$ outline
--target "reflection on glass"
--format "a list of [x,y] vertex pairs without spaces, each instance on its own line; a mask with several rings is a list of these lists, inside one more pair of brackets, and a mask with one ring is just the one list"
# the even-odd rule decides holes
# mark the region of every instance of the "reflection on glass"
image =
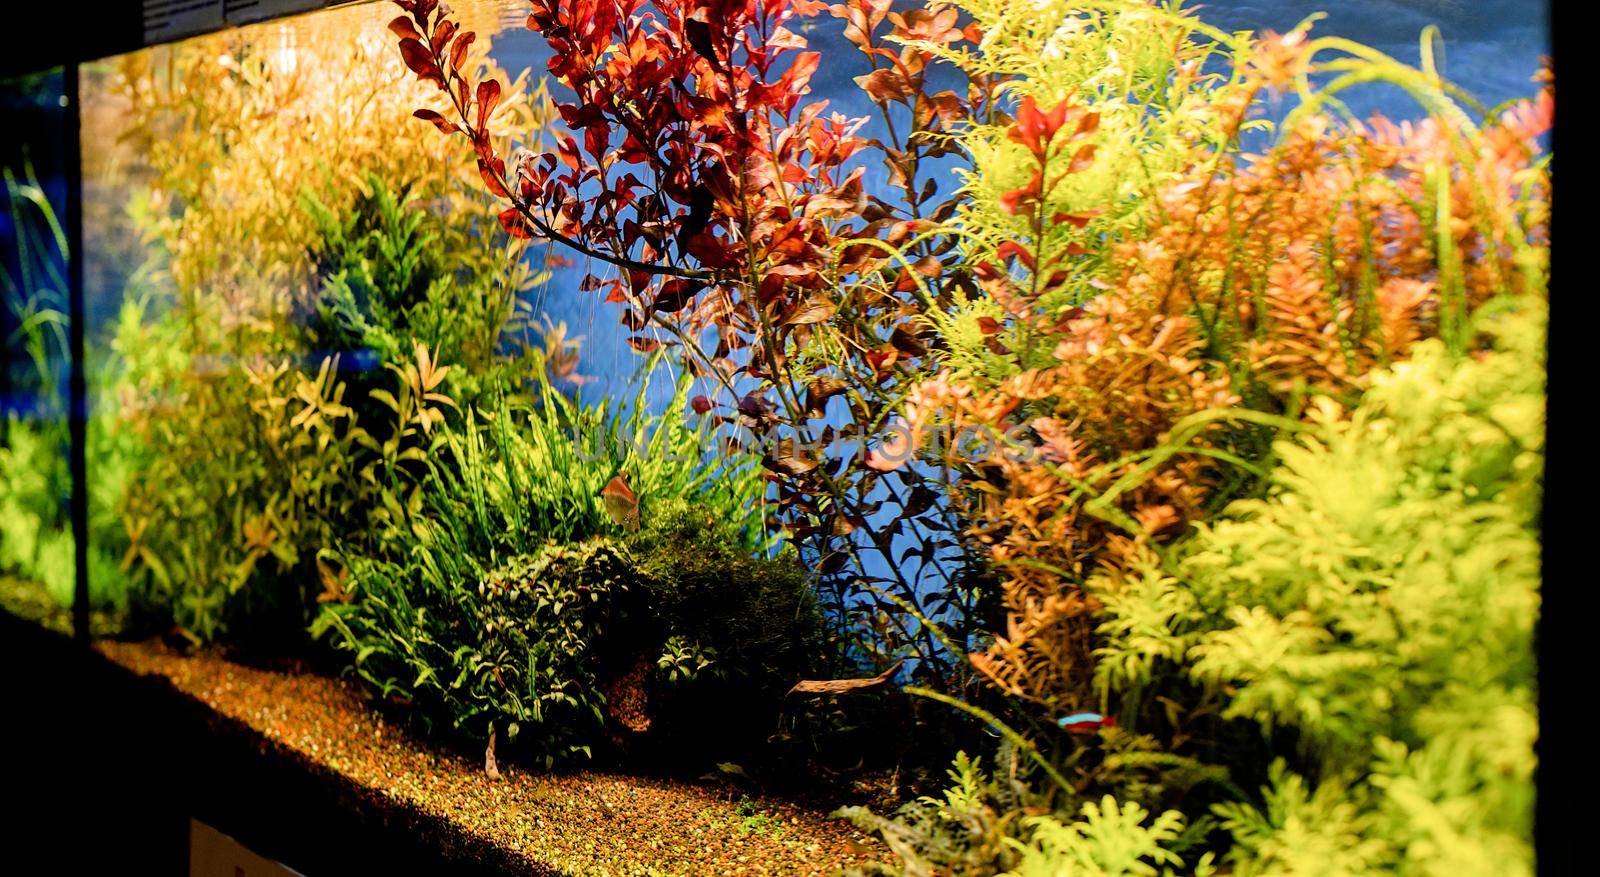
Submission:
[[[64,91],[60,69],[0,82],[0,95],[10,136],[0,157],[5,205],[0,220],[0,279],[4,283],[0,323],[4,359],[0,363],[0,603],[9,611],[69,632],[74,576],[69,500],[67,401],[68,354],[68,242],[62,223],[65,196]],[[95,592],[95,610],[114,610],[121,604],[117,593]]]

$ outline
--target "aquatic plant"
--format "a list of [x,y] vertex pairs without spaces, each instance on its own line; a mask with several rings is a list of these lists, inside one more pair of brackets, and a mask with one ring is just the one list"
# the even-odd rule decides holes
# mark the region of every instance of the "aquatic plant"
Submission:
[[[417,463],[428,451],[440,422],[485,395],[519,390],[542,356],[516,299],[544,276],[533,264],[484,250],[504,234],[461,206],[474,201],[428,138],[391,135],[394,116],[410,98],[382,87],[399,86],[360,10],[345,10],[307,25],[357,36],[308,40],[287,68],[247,35],[221,34],[122,58],[109,92],[132,107],[121,134],[149,154],[146,166],[105,173],[128,189],[132,224],[152,244],[124,305],[115,343],[129,362],[120,397],[120,430],[147,448],[119,504],[131,543],[126,562],[148,615],[206,641],[226,634],[271,649],[301,637],[315,609],[317,552],[339,543],[372,544],[396,525],[394,488],[372,473]],[[531,124],[532,100],[507,100],[501,116]],[[462,63],[487,65],[486,44]]]
[[[705,456],[708,433],[688,422],[687,383],[680,385],[675,405],[658,417],[644,412],[644,387],[626,415],[615,415],[608,404],[583,408],[545,384],[537,409],[510,405],[467,413],[461,426],[445,426],[396,516],[394,533],[375,554],[345,547],[322,552],[327,589],[312,632],[352,655],[352,669],[382,696],[404,699],[419,718],[480,742],[500,736],[509,749],[549,765],[587,755],[611,733],[643,733],[651,723],[646,690],[675,637],[716,656],[719,675],[784,673],[784,653],[803,649],[804,638],[788,638],[783,620],[747,615],[751,610],[787,610],[798,626],[806,618],[802,577],[782,562],[750,558],[768,541],[761,509],[761,481],[752,461]],[[638,503],[627,515],[608,508],[603,494],[620,478]],[[689,541],[663,544],[669,534]],[[699,564],[719,563],[714,573]]]
[[[496,391],[521,389],[539,359],[537,327],[529,323],[529,307],[519,296],[548,279],[546,272],[531,273],[524,259],[487,259],[476,246],[463,250],[460,232],[420,203],[414,191],[369,173],[366,190],[343,215],[336,214],[312,189],[302,193],[302,205],[316,221],[318,232],[310,248],[320,286],[314,294],[303,329],[305,349],[358,356],[368,363],[381,364],[405,361],[419,342],[429,348],[436,360],[453,366],[445,386],[448,394],[462,407]],[[378,383],[357,378],[358,396]]]
[[[64,381],[67,362],[65,261],[68,257],[66,239],[53,208],[27,166],[18,174],[8,167],[3,170],[6,205],[15,238],[0,264],[5,307],[18,326],[7,342],[7,389],[15,388],[16,399],[7,398],[0,433],[0,524],[0,568],[44,584],[49,593],[69,605],[72,591],[72,557],[65,502],[71,486],[67,463],[67,431]],[[11,350],[21,353],[21,369],[11,366]]]
[[[1289,570],[1347,570],[1321,580],[1356,603],[1440,599],[1409,575],[1437,545],[1444,507],[1416,506],[1403,513],[1412,526],[1378,562],[1371,533],[1342,540],[1328,528],[1338,520],[1387,520],[1376,494],[1343,504],[1352,477],[1384,486],[1418,477],[1470,505],[1484,486],[1431,481],[1440,468],[1476,469],[1475,442],[1435,421],[1440,440],[1422,460],[1383,443],[1394,436],[1383,388],[1434,368],[1447,398],[1479,384],[1481,404],[1538,417],[1537,321],[1516,320],[1522,336],[1497,362],[1528,376],[1519,386],[1452,372],[1507,309],[1540,312],[1544,295],[1549,183],[1538,142],[1550,123],[1551,91],[1476,124],[1452,106],[1433,71],[1409,71],[1363,48],[1293,34],[1239,45],[1234,78],[1219,93],[1227,135],[1143,199],[1149,228],[1074,254],[1099,271],[1074,290],[1070,271],[1055,305],[1031,293],[1049,250],[1011,247],[1007,269],[992,273],[967,331],[949,317],[947,371],[911,397],[907,417],[985,426],[1028,425],[1011,452],[969,472],[972,500],[962,508],[1003,571],[1007,625],[972,661],[990,682],[1051,714],[1120,705],[1120,726],[1100,732],[1100,751],[1086,750],[1019,715],[1040,745],[1058,745],[1082,784],[1163,807],[1182,799],[1194,820],[1220,819],[1231,840],[1217,847],[1242,874],[1313,870],[1335,861],[1344,873],[1393,873],[1422,865],[1397,853],[1426,836],[1481,835],[1497,860],[1526,861],[1529,738],[1486,730],[1486,706],[1435,702],[1428,728],[1455,757],[1452,779],[1406,754],[1426,745],[1412,724],[1388,763],[1356,741],[1394,733],[1383,718],[1344,711],[1336,691],[1311,679],[1346,673],[1364,698],[1387,649],[1415,656],[1426,633],[1401,622],[1387,646],[1319,613],[1342,611],[1281,578]],[[1165,550],[1234,499],[1279,484],[1284,542],[1218,558],[1206,574],[1252,582],[1209,605],[1237,628],[1196,649],[1196,560],[1227,523]],[[1317,69],[1388,78],[1416,92],[1431,116],[1421,123],[1355,122],[1326,114],[1334,99],[1309,87]],[[1305,415],[1324,425],[1358,398],[1383,416],[1355,415],[1338,427],[1350,452],[1306,482],[1307,457],[1267,441]],[[1532,597],[1535,536],[1505,534],[1467,599],[1522,602]],[[1240,139],[1254,95],[1273,88],[1299,90],[1304,102],[1260,155],[1247,154]],[[1405,723],[1403,701],[1483,674],[1460,664],[1437,673],[1394,665],[1382,712]],[[1013,138],[1048,144],[1088,109],[1070,104],[1010,124]],[[1328,546],[1327,539],[1362,553],[1354,567],[1296,554],[1290,543]],[[1207,651],[1234,671],[1176,679],[1161,667],[1201,664]],[[1002,214],[1046,191],[1027,187],[993,193]],[[1271,763],[1273,752],[1320,752],[1299,769]],[[1493,755],[1459,742],[1482,732],[1506,744]],[[1519,767],[1481,782],[1473,759]],[[1512,613],[1499,637],[1530,628],[1531,615]],[[1319,736],[1318,724],[1349,721],[1337,742]],[[1527,664],[1519,677],[1506,701],[1526,703]],[[1268,739],[1221,719],[1254,716]],[[1428,628],[1480,638],[1466,620]],[[1497,715],[1532,729],[1532,714],[1510,707]],[[1379,579],[1408,593],[1361,597]],[[1536,477],[1537,451],[1523,459],[1517,479]],[[1251,670],[1221,657],[1253,648]],[[1392,786],[1419,792],[1402,803],[1379,792]],[[1332,47],[1350,53],[1319,68],[1315,58]],[[1322,498],[1342,510],[1330,520],[1315,510]],[[1054,220],[1075,228],[1088,222],[1065,211]],[[1037,860],[1045,869],[1063,867],[1060,852]],[[1525,639],[1504,648],[1529,661]],[[1368,580],[1368,563],[1395,564]],[[1519,435],[1507,447],[1537,448]],[[1537,488],[1521,480],[1521,503]],[[1238,788],[1264,784],[1260,798]],[[1455,617],[1437,605],[1429,617]]]
[[[1536,611],[1539,347],[1548,246],[1550,90],[1498,113],[1481,111],[1438,75],[1302,29],[1259,37],[1217,32],[1175,2],[966,0],[896,10],[885,0],[532,1],[529,27],[552,48],[553,101],[491,67],[470,22],[433,0],[403,0],[390,28],[405,69],[373,35],[322,44],[288,70],[248,43],[221,36],[123,66],[134,143],[154,158],[129,209],[156,249],[122,318],[124,436],[144,449],[123,502],[130,568],[147,609],[201,641],[310,633],[377,695],[438,732],[548,766],[611,751],[735,753],[770,732],[788,686],[829,694],[790,711],[836,716],[850,696],[905,714],[859,735],[953,744],[928,728],[942,716],[975,742],[984,726],[1002,740],[995,773],[959,757],[950,787],[886,817],[849,813],[887,838],[909,873],[1058,873],[1279,872],[1335,862],[1353,872],[1426,871],[1419,850],[1525,865],[1532,729],[1529,628]],[[560,328],[539,347],[521,302],[543,245],[584,256],[582,292],[614,305],[648,374],[673,361],[682,374],[661,414],[646,399],[588,404],[556,388],[577,356]],[[884,137],[806,97],[819,62],[795,22],[828,11],[871,68],[856,82],[880,112]],[[1406,89],[1429,115],[1417,124],[1352,119],[1338,101],[1343,88],[1379,79]],[[1264,110],[1276,94],[1297,98],[1270,124]],[[882,159],[888,186],[865,182]]]
[[[1241,43],[1166,10],[1115,7],[1229,48],[1231,77],[1185,95],[1186,112],[1209,123],[1193,150],[1124,211],[1121,229],[1096,232],[1088,214],[1074,212],[1072,183],[1098,159],[1077,160],[1053,177],[1065,193],[1044,219],[1046,170],[1009,192],[974,181],[968,191],[995,204],[962,211],[982,247],[1016,231],[1003,220],[1021,210],[1037,229],[994,248],[1005,265],[979,264],[980,296],[962,316],[938,319],[946,339],[945,370],[912,393],[905,408],[912,435],[937,425],[1007,437],[1009,447],[963,472],[957,505],[1005,580],[1001,592],[1007,616],[992,645],[971,658],[984,677],[1009,694],[1057,711],[1089,708],[1093,611],[1080,582],[1100,564],[1118,562],[1139,544],[1171,539],[1257,485],[1275,430],[1301,415],[1311,395],[1351,399],[1372,370],[1404,358],[1419,339],[1438,336],[1459,350],[1469,343],[1462,322],[1494,295],[1543,294],[1548,180],[1538,144],[1552,113],[1550,93],[1477,125],[1449,103],[1441,80],[1335,41],[1309,40],[1303,31]],[[1339,86],[1311,90],[1310,77],[1346,69],[1392,79],[1415,90],[1433,115],[1418,124],[1341,120],[1325,111]],[[1084,154],[1080,140],[1097,105],[1074,90],[1051,109],[1026,101],[1005,134],[1041,158]],[[1258,155],[1242,139],[1260,94],[1298,88],[1304,101]],[[1115,23],[1069,3],[1056,12],[1075,38],[1101,28],[1118,37]],[[1209,48],[1161,74],[1181,84]],[[1097,243],[1060,243],[1083,227]],[[961,135],[996,140],[996,134],[975,129]]]
[[[600,265],[583,284],[617,304],[636,348],[676,347],[691,373],[717,387],[696,409],[749,431],[772,478],[777,520],[817,569],[839,669],[862,661],[893,671],[907,655],[944,690],[994,706],[1038,760],[1118,792],[1122,805],[1160,812],[1168,798],[1202,787],[1198,800],[1233,792],[1228,772],[1149,736],[1106,731],[1107,758],[1086,758],[1056,717],[1102,706],[1095,686],[1101,601],[1084,585],[1178,541],[1237,499],[1267,490],[1281,432],[1299,430],[1318,397],[1353,405],[1379,375],[1438,338],[1457,356],[1473,348],[1476,313],[1501,296],[1539,300],[1545,288],[1549,177],[1539,144],[1553,113],[1552,91],[1494,114],[1440,78],[1428,50],[1418,70],[1348,41],[1310,36],[1309,22],[1287,34],[1223,34],[1177,4],[1076,0],[1027,4],[966,0],[896,13],[879,1],[827,6],[873,67],[856,81],[882,111],[887,140],[802,99],[818,62],[790,23],[825,8],[811,3],[534,4],[529,26],[550,44],[561,121],[552,144],[531,138],[507,152],[489,120],[502,86],[464,70],[454,56],[474,38],[431,0],[403,0],[394,30],[405,65],[439,95],[416,116],[468,142],[509,232],[570,247]],[[1339,101],[1343,89],[1376,79],[1406,90],[1429,116],[1418,124],[1353,119]],[[1075,792],[1039,834],[1047,862],[1074,846]],[[862,188],[859,161],[885,157],[900,204]],[[968,93],[928,91],[934,66],[964,77]],[[924,173],[942,163],[957,171],[960,189],[942,192]],[[1246,744],[1240,781],[1265,780],[1266,763]],[[1298,98],[1276,122],[1264,110],[1279,94]],[[960,436],[987,437],[977,456]]]
[[[307,190],[339,217],[348,217],[361,199],[374,197],[367,185],[374,176],[395,190],[409,189],[418,200],[463,206],[475,199],[435,139],[396,126],[423,93],[389,64],[380,26],[369,10],[347,7],[294,21],[294,64],[283,64],[275,50],[278,32],[274,26],[243,28],[120,56],[100,88],[100,106],[121,111],[113,129],[143,161],[134,166],[110,165],[116,153],[89,152],[90,171],[128,185],[140,229],[158,242],[174,290],[189,313],[201,314],[209,298],[230,320],[194,327],[204,333],[219,332],[235,321],[266,318],[296,302],[319,280],[313,242],[320,238],[320,218],[301,207]],[[506,124],[533,125],[535,102],[509,91],[497,114]],[[452,216],[444,244],[459,244],[475,237],[476,224],[465,213]],[[487,39],[461,61],[475,70],[493,71]]]
[[1002,746],[996,771],[985,771],[980,761],[959,752],[948,774],[950,784],[938,795],[924,795],[900,808],[892,817],[880,816],[863,807],[844,807],[838,813],[861,827],[881,833],[897,860],[893,865],[852,870],[853,874],[958,874],[973,877],[1044,877],[1063,874],[1153,876],[1179,873],[1205,875],[1214,873],[1211,855],[1193,856],[1193,868],[1183,868],[1185,860],[1180,854],[1202,841],[1209,822],[1188,823],[1182,813],[1172,809],[1154,816],[1136,802],[1119,803],[1109,794],[1098,801],[1085,801],[1076,812],[1051,811],[1050,797],[1031,786],[1013,750]]
[[[1537,615],[1544,400],[1544,304],[1538,297],[1503,297],[1482,308],[1470,325],[1478,351],[1457,355],[1442,338],[1418,342],[1408,361],[1371,373],[1369,387],[1349,409],[1324,396],[1300,430],[1279,440],[1265,497],[1238,500],[1187,539],[1165,548],[1141,545],[1129,566],[1104,568],[1087,583],[1097,607],[1094,689],[1117,718],[1074,742],[1068,785],[1039,777],[1008,747],[1006,768],[991,778],[961,759],[943,798],[924,798],[889,818],[854,808],[844,814],[884,834],[908,874],[952,866],[960,873],[1054,873],[1086,867],[1083,830],[1070,825],[1077,807],[1130,818],[1116,847],[1133,874],[1184,861],[1205,874],[1213,858],[1238,873],[1442,874],[1449,871],[1530,873],[1535,715],[1532,634]],[[1145,830],[1131,815],[1175,807]]]
[[[898,135],[875,141],[859,134],[863,120],[826,113],[824,102],[803,102],[819,59],[790,24],[825,7],[810,2],[535,3],[528,24],[555,52],[549,70],[565,91],[554,98],[561,120],[549,140],[530,135],[515,151],[505,149],[493,115],[504,89],[499,81],[463,68],[458,57],[476,37],[431,0],[406,1],[392,26],[405,65],[439,92],[416,116],[471,144],[485,189],[501,200],[500,220],[512,234],[565,246],[595,266],[581,287],[618,304],[636,350],[672,347],[713,391],[695,402],[702,413],[735,427],[771,474],[777,518],[819,574],[834,628],[834,670],[849,673],[862,658],[886,667],[907,652],[932,671],[961,673],[916,615],[923,612],[964,631],[973,599],[959,531],[921,469],[884,476],[860,447],[882,429],[926,362],[925,325],[914,316],[932,305],[947,243],[914,238],[956,210],[935,179],[917,167],[949,153],[942,135],[989,92],[924,94],[932,52],[909,45],[894,52],[877,31],[941,42],[966,39],[951,16],[914,9],[903,16],[879,2],[835,6],[855,44],[880,68],[861,79]],[[887,604],[880,589],[920,612],[892,612],[878,637],[861,638],[855,604]],[[887,159],[899,202],[865,190],[867,154]]]
[[[664,621],[670,636],[661,644],[659,634],[641,638],[658,656],[649,711],[657,726],[648,743],[661,758],[696,764],[737,763],[761,767],[782,757],[770,740],[792,685],[826,668],[825,631],[812,577],[791,549],[753,553],[746,542],[730,533],[726,523],[692,497],[658,506],[629,543],[637,561],[651,613]],[[800,758],[839,742],[831,738],[815,740]]]
[[[1442,338],[1418,342],[1409,361],[1376,373],[1360,402],[1348,410],[1327,398],[1318,403],[1303,434],[1279,441],[1267,497],[1238,501],[1164,563],[1147,554],[1135,571],[1101,574],[1089,586],[1102,603],[1096,685],[1132,728],[1189,738],[1175,748],[1226,764],[1231,752],[1213,747],[1205,728],[1216,721],[1249,723],[1296,745],[1279,750],[1258,796],[1214,808],[1235,843],[1229,857],[1238,873],[1297,873],[1336,860],[1349,873],[1530,872],[1535,714],[1533,629],[1539,606],[1539,515],[1543,467],[1545,306],[1537,298],[1496,299],[1467,327],[1487,348],[1472,356],[1453,354]],[[1172,696],[1171,711],[1152,702]]]

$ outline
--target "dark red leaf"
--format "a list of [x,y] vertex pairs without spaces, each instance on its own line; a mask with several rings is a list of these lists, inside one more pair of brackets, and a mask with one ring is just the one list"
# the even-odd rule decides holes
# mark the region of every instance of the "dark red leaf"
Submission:
[[502,226],[510,236],[516,239],[530,239],[534,237],[533,230],[518,208],[512,207],[499,213],[498,217]]
[[488,79],[478,84],[476,92],[477,110],[477,129],[481,131],[485,130],[488,119],[499,102],[501,95],[501,85],[497,79]]
[[450,67],[457,69],[461,68],[465,61],[469,48],[476,39],[476,33],[471,31],[460,34],[455,40],[450,55]]
[[659,313],[674,313],[681,310],[694,300],[695,296],[706,287],[702,282],[692,282],[679,278],[674,278],[662,284],[654,300],[653,308]]
[[502,181],[504,173],[503,163],[496,159],[496,163],[492,164],[480,157],[478,164],[481,178],[490,192],[496,196],[508,199],[512,197]]
[[414,117],[431,123],[442,132],[449,134],[454,134],[460,129],[438,112],[427,109],[419,109],[413,112]]
[[441,19],[435,27],[432,38],[428,41],[430,47],[435,54],[441,54],[455,35],[458,29],[456,22],[448,19]]
[[855,77],[855,83],[877,103],[904,102],[914,94],[915,90],[898,71],[890,68],[881,68],[866,75]]
[[388,28],[397,36],[403,39],[412,39],[421,42],[422,36],[408,16],[399,16],[389,23]]
[[429,50],[419,39],[403,38],[398,45],[405,64],[422,80],[432,80],[443,86],[442,75]]
[[[696,53],[716,67],[719,63],[712,40],[709,25],[703,20],[693,17],[684,19],[684,36]],[[696,10],[696,14],[706,14],[706,9]]]

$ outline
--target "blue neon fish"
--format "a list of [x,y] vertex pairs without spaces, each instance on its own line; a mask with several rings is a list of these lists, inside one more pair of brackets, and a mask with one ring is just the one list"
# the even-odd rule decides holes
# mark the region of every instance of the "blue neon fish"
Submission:
[[1057,719],[1057,723],[1062,729],[1072,732],[1092,732],[1101,728],[1115,725],[1114,719],[1092,712],[1080,712]]

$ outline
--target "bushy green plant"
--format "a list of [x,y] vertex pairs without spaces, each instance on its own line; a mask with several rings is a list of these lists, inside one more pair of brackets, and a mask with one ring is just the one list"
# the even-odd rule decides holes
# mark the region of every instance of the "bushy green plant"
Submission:
[[[1008,843],[1020,854],[1016,867],[1004,877],[1056,877],[1065,873],[1087,877],[1154,877],[1174,874],[1174,866],[1181,869],[1185,862],[1168,847],[1183,839],[1184,818],[1180,812],[1168,810],[1146,823],[1150,814],[1136,803],[1119,804],[1108,794],[1097,804],[1085,803],[1077,820],[1068,822],[1049,815],[1027,817],[1024,822],[1033,832],[1027,842],[1008,838]],[[1209,857],[1202,857],[1190,873],[1200,877],[1214,873]]]
[[[421,207],[411,185],[400,185],[369,172],[363,192],[342,213],[324,203],[313,189],[302,191],[301,205],[314,221],[317,234],[310,251],[320,287],[312,297],[305,341],[310,350],[356,354],[380,375],[379,365],[404,362],[420,342],[441,362],[455,366],[446,385],[451,396],[466,406],[487,392],[521,390],[534,355],[525,310],[517,295],[544,282],[548,274],[534,271],[527,260],[508,260],[476,240],[470,223]],[[371,383],[356,386],[363,394]]]
[[[423,132],[392,130],[410,118],[410,100],[375,39],[388,20],[374,6],[336,11],[292,23],[302,40],[294,66],[272,64],[267,30],[246,29],[130,54],[86,82],[85,127],[134,150],[140,161],[118,163],[99,153],[86,156],[85,173],[122,213],[103,219],[112,240],[119,220],[147,258],[129,281],[115,346],[128,361],[118,433],[145,445],[119,504],[131,544],[127,567],[141,606],[162,627],[175,623],[197,638],[278,649],[297,647],[316,608],[318,552],[331,547],[378,549],[405,523],[416,477],[444,421],[480,399],[527,391],[539,359],[516,301],[543,276],[521,242],[512,242]],[[531,123],[534,101],[508,93],[496,116]],[[460,59],[491,70],[486,38]]]
[[[1132,718],[1154,697],[1189,691],[1179,710],[1252,724],[1296,745],[1270,771],[1260,799],[1216,806],[1234,845],[1229,857],[1238,874],[1529,873],[1536,719],[1532,635],[1539,600],[1538,514],[1542,471],[1544,391],[1542,301],[1516,298],[1485,307],[1474,324],[1493,345],[1477,355],[1454,356],[1440,340],[1421,342],[1410,360],[1378,374],[1359,405],[1347,412],[1326,401],[1316,411],[1305,435],[1280,441],[1268,497],[1238,502],[1164,565],[1152,561],[1136,573],[1100,577],[1092,588],[1105,605],[1097,682],[1104,695]],[[1225,763],[1237,753],[1214,747],[1205,757]]]
[[356,562],[353,580],[362,615],[352,621],[333,608],[322,617],[329,627],[348,637],[364,628],[371,637],[356,662],[357,673],[377,685],[380,695],[405,697],[424,718],[446,718],[453,729],[481,740],[497,727],[515,745],[526,727],[529,746],[549,764],[588,753],[606,723],[599,683],[606,668],[597,652],[638,593],[631,556],[611,539],[600,537],[577,544],[550,543],[531,555],[519,555],[486,572],[478,583],[416,579],[409,588],[376,586],[392,569],[381,571]]
[[[72,607],[75,586],[73,538],[64,513],[65,497],[53,489],[53,484],[68,481],[66,450],[54,430],[42,430],[16,420],[7,427],[5,444],[0,446],[0,532],[0,570],[9,571],[38,584],[62,608]],[[106,479],[91,486],[90,602],[92,609],[115,612],[126,608],[127,594],[115,547],[119,528],[112,509],[119,482],[115,455],[91,460],[92,471]],[[103,420],[92,424],[103,427]]]
[[[656,417],[643,412],[643,388],[630,413],[617,417],[608,404],[582,407],[544,385],[538,409],[504,403],[487,412],[468,411],[459,427],[444,427],[435,452],[418,461],[424,471],[396,509],[394,537],[374,552],[324,551],[332,583],[312,632],[353,656],[352,669],[382,695],[410,701],[419,717],[473,740],[500,734],[520,752],[547,765],[591,754],[608,724],[608,693],[646,685],[637,668],[657,669],[673,638],[718,650],[726,643],[753,648],[748,659],[728,647],[728,671],[773,655],[777,632],[766,640],[711,626],[779,591],[741,572],[764,563],[748,556],[767,542],[760,504],[762,482],[751,461],[707,455],[709,432],[689,422],[685,381],[668,411]],[[702,568],[660,553],[659,537],[670,531],[655,523],[664,516],[683,517],[690,508],[716,522],[720,540],[702,536],[690,544],[729,565],[720,596]],[[646,529],[630,537],[634,518],[609,513],[601,494],[618,477],[632,486]],[[790,611],[801,614],[803,593],[791,598]],[[674,624],[691,610],[711,616]],[[788,593],[799,591],[786,569]]]
[[1016,850],[1007,842],[1024,834],[1023,811],[1048,812],[1049,795],[1039,791],[1018,774],[1014,748],[1002,746],[999,752],[1000,769],[991,775],[983,769],[980,760],[959,752],[948,774],[950,783],[939,795],[922,796],[907,803],[891,816],[884,816],[859,806],[841,808],[836,814],[864,829],[880,834],[897,860],[893,867],[874,867],[880,873],[916,875],[944,873],[991,877],[1017,862]]
[[[59,519],[62,494],[52,490],[51,475],[64,469],[64,448],[51,441],[39,430],[19,421],[7,423],[5,444],[0,446],[0,527],[5,535],[0,541],[0,570],[14,571],[26,578],[43,583],[52,596],[60,597],[63,586],[70,606],[71,586],[71,538]],[[63,562],[65,575],[60,575]]]
[[[641,636],[640,648],[651,650],[656,669],[651,709],[659,727],[651,740],[673,757],[725,761],[760,755],[749,751],[751,744],[766,741],[787,690],[798,680],[820,670],[825,653],[822,618],[809,575],[789,547],[775,555],[738,530],[692,496],[659,505],[646,517],[642,530],[628,541],[636,556],[651,614],[660,626]],[[741,705],[734,711],[726,707],[731,701]]]
[[681,620],[681,634],[708,651],[727,654],[736,653],[746,668],[759,667],[782,674],[784,668],[796,669],[808,660],[817,619],[804,570],[786,555],[768,556],[761,548],[763,534],[750,528],[741,530],[690,495],[664,503],[652,510],[642,531],[630,540],[651,583],[652,603],[660,613]]
[[378,477],[427,455],[436,424],[466,404],[456,393],[519,392],[543,355],[523,334],[503,352],[497,345],[523,328],[515,307],[516,294],[536,279],[518,264],[478,258],[479,249],[448,246],[466,231],[428,212],[372,174],[367,191],[341,216],[308,193],[302,198],[321,235],[312,245],[322,278],[311,323],[264,338],[259,327],[239,326],[213,354],[192,328],[215,317],[174,303],[154,315],[143,300],[129,302],[119,328],[119,346],[132,349],[164,339],[181,352],[166,358],[142,357],[129,376],[142,399],[123,414],[149,450],[123,503],[144,604],[205,641],[217,638],[241,620],[240,634],[295,638],[312,615],[316,552],[339,543],[369,545],[392,529],[396,500],[392,480]]
[[240,636],[288,637],[306,624],[305,609],[314,581],[311,563],[316,551],[355,529],[356,511],[371,503],[372,490],[357,476],[367,434],[356,422],[337,373],[337,357],[328,357],[309,375],[285,361],[183,374],[174,402],[178,416],[148,408],[130,423],[149,454],[134,476],[122,505],[141,604],[153,615],[166,617],[200,639],[212,640],[233,626]]

